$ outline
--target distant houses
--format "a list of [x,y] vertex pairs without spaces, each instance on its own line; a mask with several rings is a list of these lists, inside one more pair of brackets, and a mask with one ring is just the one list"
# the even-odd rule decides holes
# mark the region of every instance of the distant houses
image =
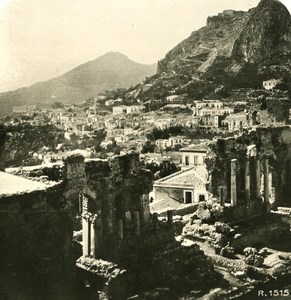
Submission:
[[116,106],[112,108],[113,115],[126,114],[140,113],[144,111],[145,109],[146,108],[142,105],[131,105],[133,106],[119,105],[121,106]]

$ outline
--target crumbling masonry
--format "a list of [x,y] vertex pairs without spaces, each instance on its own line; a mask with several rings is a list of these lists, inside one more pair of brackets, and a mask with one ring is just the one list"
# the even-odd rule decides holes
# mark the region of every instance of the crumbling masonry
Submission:
[[[185,286],[184,275],[190,273],[188,278],[194,278],[201,288],[212,285],[217,279],[213,268],[197,245],[184,248],[174,238],[172,211],[168,211],[166,222],[160,222],[157,214],[150,215],[148,194],[152,187],[152,174],[147,170],[141,168],[138,153],[132,153],[122,156],[116,156],[107,160],[85,160],[81,156],[70,157],[65,161],[64,184],[67,201],[78,205],[82,218],[82,235],[83,255],[77,261],[77,266],[82,270],[85,277],[94,285],[97,281],[98,290],[105,292],[109,298],[121,300],[132,294],[160,284],[164,286]],[[95,274],[95,278],[92,283],[92,274]],[[196,273],[197,268],[204,270]],[[175,281],[182,280],[182,284]],[[179,274],[183,274],[183,278]]]
[[290,187],[291,175],[291,131],[290,127],[284,126],[285,127],[262,128],[258,127],[254,130],[245,132],[238,136],[222,139],[218,139],[210,145],[211,150],[206,161],[210,177],[210,184],[208,188],[211,193],[219,199],[221,205],[224,206],[224,217],[225,221],[237,221],[256,216],[268,213],[271,209],[275,209],[279,206],[291,207],[291,201],[290,197],[291,193]]

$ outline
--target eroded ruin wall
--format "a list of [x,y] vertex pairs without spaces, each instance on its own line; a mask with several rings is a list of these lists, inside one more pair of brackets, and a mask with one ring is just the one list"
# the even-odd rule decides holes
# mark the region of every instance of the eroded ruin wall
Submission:
[[[219,138],[210,145],[211,150],[208,154],[206,162],[209,173],[210,183],[208,188],[217,198],[222,197],[224,202],[231,202],[232,194],[231,190],[233,184],[231,178],[233,172],[231,171],[232,161],[235,168],[236,180],[235,178],[237,203],[241,209],[237,211],[237,215],[232,217],[245,218],[248,213],[248,205],[253,207],[253,214],[259,213],[265,209],[264,204],[264,181],[266,181],[264,173],[267,168],[272,186],[268,192],[275,202],[271,204],[273,208],[280,206],[291,206],[290,191],[290,186],[291,174],[290,170],[291,152],[291,131],[288,126],[281,127],[257,128],[251,131],[247,131],[238,136],[227,138]],[[250,203],[247,204],[249,197]],[[223,195],[221,197],[221,190]]]
[[69,215],[66,210],[65,200],[62,195],[62,187],[58,185],[45,190],[22,194],[17,194],[9,196],[1,195],[0,200],[0,255],[1,259],[0,286],[0,291],[2,296],[7,296],[12,299],[40,299],[49,295],[57,297],[61,293],[62,285],[65,290],[64,281],[69,280],[69,274],[66,279],[64,275],[73,273],[67,270],[74,266],[71,252],[72,222]]

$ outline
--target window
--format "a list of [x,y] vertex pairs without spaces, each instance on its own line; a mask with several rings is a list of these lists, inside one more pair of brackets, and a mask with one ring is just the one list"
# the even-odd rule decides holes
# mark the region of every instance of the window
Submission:
[[188,167],[189,163],[189,156],[185,156],[185,165],[187,165]]
[[205,201],[205,195],[199,195],[199,202]]
[[185,199],[185,203],[187,204],[192,203],[192,192],[190,191],[185,191],[185,195],[184,193],[185,197],[184,196]]

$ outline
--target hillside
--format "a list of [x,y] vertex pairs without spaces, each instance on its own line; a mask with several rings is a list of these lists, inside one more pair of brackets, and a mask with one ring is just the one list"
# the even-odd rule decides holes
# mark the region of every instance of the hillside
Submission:
[[246,12],[240,11],[227,10],[215,16],[208,17],[206,26],[196,31],[170,51],[158,64],[157,75],[147,82],[154,85],[146,93],[146,98],[161,96],[172,94],[188,95],[192,98],[198,98],[212,96],[219,91],[237,88],[261,88],[263,80],[274,78],[282,78],[288,81],[291,73],[291,17],[286,7],[277,0],[261,0],[257,7]]
[[0,101],[1,107],[0,114],[6,114],[12,111],[13,106],[22,105],[52,103],[56,101],[67,103],[80,102],[107,90],[119,88],[128,88],[141,82],[148,76],[154,75],[156,69],[156,65],[145,65],[134,62],[122,54],[115,52],[110,52],[94,60],[81,65],[59,77],[43,82],[39,82],[29,87],[18,89],[17,90],[0,94]]

